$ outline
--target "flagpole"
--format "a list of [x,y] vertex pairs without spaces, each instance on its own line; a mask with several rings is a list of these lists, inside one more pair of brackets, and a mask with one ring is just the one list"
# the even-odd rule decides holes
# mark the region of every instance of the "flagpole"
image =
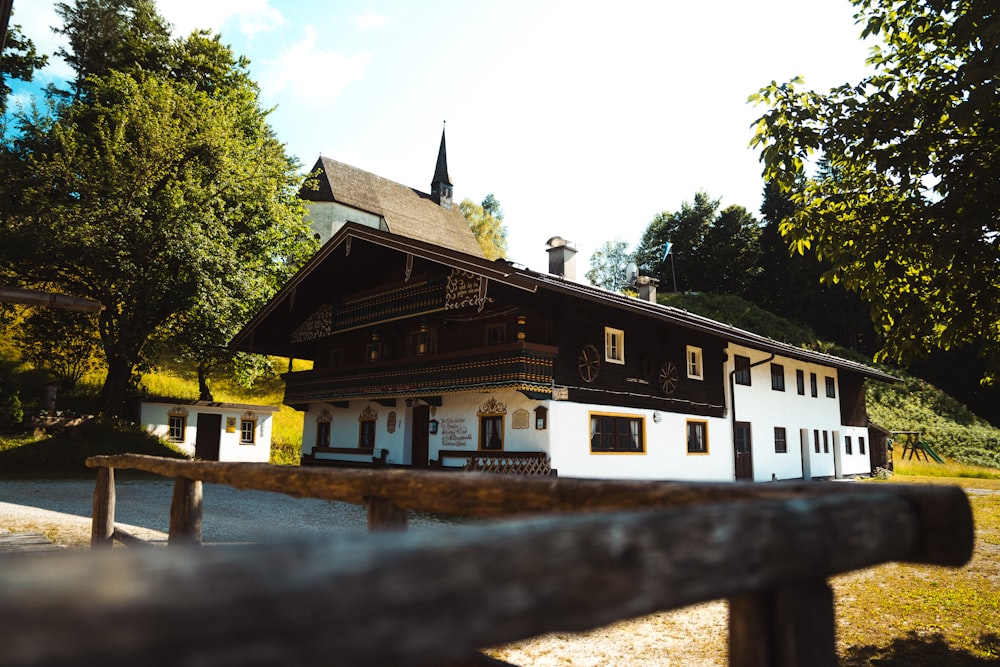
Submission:
[[671,270],[673,282],[673,292],[677,292],[676,277],[674,267],[672,248],[673,244],[667,240],[664,245],[664,252],[662,261],[666,261],[667,256],[669,255],[671,263]]

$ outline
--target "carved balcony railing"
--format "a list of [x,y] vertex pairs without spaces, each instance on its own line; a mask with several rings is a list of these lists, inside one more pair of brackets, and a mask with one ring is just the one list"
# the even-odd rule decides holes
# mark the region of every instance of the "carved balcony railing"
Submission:
[[418,397],[451,393],[508,389],[541,396],[551,395],[553,380],[553,366],[558,348],[524,342],[421,357],[373,362],[369,364],[291,373],[284,376],[286,383],[285,404],[299,405],[311,402]]

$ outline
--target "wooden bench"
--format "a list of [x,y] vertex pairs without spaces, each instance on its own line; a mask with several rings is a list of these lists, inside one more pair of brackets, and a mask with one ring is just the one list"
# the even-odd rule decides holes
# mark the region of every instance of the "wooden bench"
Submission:
[[[94,547],[109,546],[114,538],[114,467],[144,470],[175,478],[169,545],[200,544],[201,482],[369,505],[369,528],[385,533],[234,547],[94,550],[6,559],[0,571],[0,664],[53,665],[77,662],[123,664],[335,664],[351,667],[436,665],[466,658],[476,650],[556,631],[581,631],[637,616],[716,599],[729,599],[729,662],[736,667],[836,667],[834,611],[828,577],[894,560],[958,567],[971,557],[974,536],[971,509],[960,487],[849,483],[704,484],[595,480],[423,471],[283,467],[264,464],[193,462],[134,455],[89,458],[98,473],[94,504]],[[408,510],[479,517],[522,517],[442,531],[405,531]]]
[[[302,454],[302,465],[337,466],[384,466],[387,460],[388,450],[383,448],[333,447],[326,447],[316,446],[311,454]],[[371,456],[370,460],[351,460],[323,459],[315,457],[315,453],[324,453],[344,455],[352,455]]]

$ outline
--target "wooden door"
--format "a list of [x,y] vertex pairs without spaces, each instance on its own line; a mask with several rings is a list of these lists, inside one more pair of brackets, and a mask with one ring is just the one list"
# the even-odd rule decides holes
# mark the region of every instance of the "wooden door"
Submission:
[[411,442],[411,465],[415,468],[424,468],[428,467],[429,451],[429,406],[425,405],[422,405],[413,407],[413,415],[412,422],[413,426]]
[[208,461],[219,461],[221,432],[221,426],[222,414],[198,413],[196,426],[197,430],[195,449],[195,456],[200,459]]
[[735,458],[735,476],[736,480],[753,480],[751,426],[749,422],[735,422],[735,429],[734,450]]

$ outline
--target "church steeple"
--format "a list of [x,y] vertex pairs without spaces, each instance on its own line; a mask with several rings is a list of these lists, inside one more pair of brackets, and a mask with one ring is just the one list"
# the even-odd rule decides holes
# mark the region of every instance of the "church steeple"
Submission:
[[438,156],[436,164],[435,171],[431,185],[431,194],[434,201],[444,208],[451,209],[452,205],[452,190],[453,186],[448,175],[446,150],[445,131],[443,126]]

